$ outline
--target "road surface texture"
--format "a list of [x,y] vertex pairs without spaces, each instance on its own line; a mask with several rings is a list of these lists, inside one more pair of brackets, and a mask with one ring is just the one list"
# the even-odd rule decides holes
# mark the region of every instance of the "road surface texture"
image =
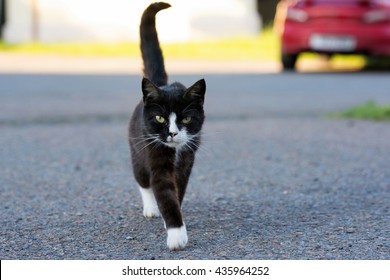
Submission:
[[390,124],[385,122],[334,120],[323,117],[327,113],[372,100],[382,103],[390,103],[390,81],[388,73],[301,73],[174,75],[170,78],[188,85],[204,76],[208,86],[206,97],[206,119],[203,145],[198,155],[183,206],[189,237],[188,247],[181,251],[170,252],[166,246],[166,234],[161,219],[146,220],[142,215],[142,204],[136,183],[132,176],[127,138],[127,121],[134,107],[140,99],[140,75],[10,74],[2,73],[0,80],[0,259],[390,259]]

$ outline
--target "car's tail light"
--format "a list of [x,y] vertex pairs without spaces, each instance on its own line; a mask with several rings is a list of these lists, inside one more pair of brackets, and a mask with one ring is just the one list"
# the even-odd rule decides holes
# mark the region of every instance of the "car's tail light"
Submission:
[[364,14],[363,18],[364,22],[369,23],[374,23],[388,21],[390,20],[390,15],[387,11],[383,10],[373,10]]
[[290,8],[287,12],[287,19],[294,21],[301,22],[305,22],[307,21],[309,17],[307,13],[307,12],[304,11],[299,9]]

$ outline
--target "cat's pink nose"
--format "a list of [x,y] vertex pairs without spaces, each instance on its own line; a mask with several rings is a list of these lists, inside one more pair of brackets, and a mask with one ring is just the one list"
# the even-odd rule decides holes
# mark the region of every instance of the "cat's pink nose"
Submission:
[[173,137],[172,138],[178,134],[177,132],[169,132],[169,136]]

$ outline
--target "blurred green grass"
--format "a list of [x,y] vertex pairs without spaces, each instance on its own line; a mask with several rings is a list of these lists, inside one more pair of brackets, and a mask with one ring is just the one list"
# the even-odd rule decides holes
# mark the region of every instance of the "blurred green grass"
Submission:
[[[176,58],[213,59],[219,60],[232,59],[249,59],[272,60],[278,60],[280,45],[277,35],[270,28],[261,33],[261,35],[250,37],[244,37],[224,39],[212,41],[200,41],[177,43],[161,43],[165,57]],[[95,56],[125,56],[140,57],[139,43],[135,42],[103,43],[38,43],[8,44],[0,41],[0,52],[22,53],[35,54],[59,54],[72,55]]]
[[375,101],[370,100],[365,103],[357,105],[353,107],[347,109],[341,112],[329,114],[329,117],[335,119],[345,118],[350,119],[372,120],[377,121],[390,121],[390,104],[386,104],[382,105],[376,103]]

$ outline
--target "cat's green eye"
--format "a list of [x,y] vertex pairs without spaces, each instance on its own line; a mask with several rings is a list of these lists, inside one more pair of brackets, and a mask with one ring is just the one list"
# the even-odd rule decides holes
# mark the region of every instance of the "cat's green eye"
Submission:
[[166,122],[165,118],[161,116],[156,115],[158,116],[155,117],[157,122],[162,124]]
[[185,124],[189,124],[191,121],[191,117],[185,117],[182,119],[182,123]]

